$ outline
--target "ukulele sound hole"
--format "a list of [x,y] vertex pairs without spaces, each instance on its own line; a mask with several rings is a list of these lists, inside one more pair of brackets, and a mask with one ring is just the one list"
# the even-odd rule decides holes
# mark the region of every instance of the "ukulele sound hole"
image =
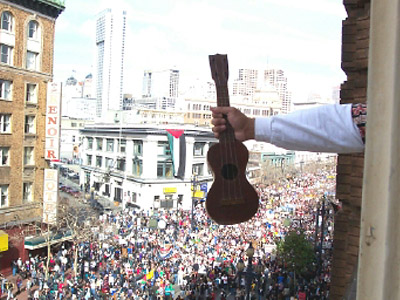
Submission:
[[223,166],[221,172],[224,179],[231,180],[235,178],[236,178],[237,174],[238,174],[238,170],[236,166],[232,164],[227,164]]

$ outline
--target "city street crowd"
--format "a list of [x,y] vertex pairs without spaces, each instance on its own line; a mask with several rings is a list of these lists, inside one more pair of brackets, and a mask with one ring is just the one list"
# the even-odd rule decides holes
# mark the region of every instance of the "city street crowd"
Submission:
[[[256,185],[260,198],[260,207],[255,217],[247,222],[231,226],[220,226],[210,220],[201,201],[195,206],[194,211],[153,209],[149,211],[126,209],[118,212],[110,211],[100,215],[98,223],[92,225],[92,237],[75,243],[67,242],[53,247],[48,264],[46,255],[32,255],[25,261],[19,259],[12,264],[13,277],[0,276],[1,286],[0,299],[193,299],[244,299],[246,293],[250,293],[251,299],[281,299],[286,300],[325,299],[329,296],[331,248],[333,224],[331,219],[318,220],[326,222],[322,248],[314,233],[319,214],[320,201],[326,192],[334,190],[335,181],[332,171],[321,170],[314,172],[304,172],[299,176],[288,176],[268,184]],[[304,230],[315,245],[317,251],[321,251],[321,261],[308,273],[302,275],[293,273],[273,252],[275,241],[284,237],[288,230]],[[247,267],[247,274],[239,271],[238,266],[239,261],[248,261],[246,251],[250,243],[254,249],[253,261],[255,273],[250,273]],[[334,210],[327,206],[327,216]],[[252,280],[246,284],[250,275]]]

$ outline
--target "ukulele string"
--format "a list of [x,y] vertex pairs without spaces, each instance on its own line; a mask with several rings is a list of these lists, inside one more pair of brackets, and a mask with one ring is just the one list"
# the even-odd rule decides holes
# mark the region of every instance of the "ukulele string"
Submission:
[[[230,130],[226,130],[224,134],[223,135],[222,141],[223,147],[222,146],[223,151],[222,156],[222,165],[225,169],[224,170],[225,174],[221,177],[224,178],[223,183],[224,196],[228,199],[232,199],[230,194],[231,190],[230,184],[231,186],[231,183],[229,179],[232,175],[232,171],[228,165],[229,161],[229,147],[228,143],[229,139],[229,134]],[[227,100],[226,91],[227,87],[220,87],[219,89],[219,93],[221,96],[221,106],[229,106],[229,104]],[[226,116],[226,121],[228,122],[227,118]],[[229,126],[229,124],[226,125]]]
[[[232,168],[231,173],[229,178],[233,179],[229,182],[232,187],[231,186],[229,190],[234,194],[229,198],[232,199],[236,199],[235,202],[239,199],[243,199],[243,194],[242,196],[243,189],[242,184],[243,184],[238,175],[239,175],[239,168],[238,151],[237,151],[235,143],[236,143],[235,133],[231,125],[229,123],[230,128],[228,140],[229,140],[231,144],[229,148],[230,153],[230,161],[236,166],[237,170],[236,169],[236,174],[233,174],[234,170]],[[226,87],[225,92],[226,106],[230,106],[229,103],[229,97],[228,90]]]
[[[232,165],[233,164],[237,167],[237,161],[236,152],[234,148],[234,144],[235,140],[234,133],[232,126],[228,122],[229,129],[226,136],[226,148],[225,146],[227,157],[227,161],[231,164],[227,168],[227,173],[228,182],[227,186],[228,190],[228,198],[234,202],[237,194],[237,186],[236,181],[237,173]],[[223,98],[225,106],[230,106],[229,102],[229,98],[228,89],[226,85],[223,90]]]

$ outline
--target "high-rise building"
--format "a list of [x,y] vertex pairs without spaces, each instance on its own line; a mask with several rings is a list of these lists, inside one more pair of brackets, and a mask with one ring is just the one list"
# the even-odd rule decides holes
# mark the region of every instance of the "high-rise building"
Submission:
[[[9,271],[11,260],[21,257],[24,261],[28,256],[21,233],[23,227],[33,222],[42,220],[43,201],[46,195],[44,189],[44,178],[45,170],[48,166],[45,153],[46,125],[46,106],[48,102],[47,95],[50,88],[48,84],[52,79],[55,24],[57,18],[64,9],[64,0],[33,1],[17,0],[1,0],[0,5],[0,106],[0,230],[0,235],[5,234],[9,237],[5,246],[3,237],[0,247],[1,255],[0,273]],[[52,105],[51,112],[57,115],[58,111],[58,107]],[[57,116],[50,119],[56,123]],[[52,133],[56,134],[57,130],[53,128]],[[20,239],[11,239],[16,236]]]
[[282,103],[282,113],[287,113],[291,111],[291,92],[288,91],[287,84],[287,79],[284,74],[284,71],[279,69],[269,69],[264,71],[264,81],[275,87],[278,92],[280,99]]
[[96,25],[96,43],[97,51],[96,62],[97,66],[96,77],[97,80],[96,85],[97,104],[96,113],[97,117],[105,115],[108,110],[122,110],[123,104],[124,61],[126,24],[126,11],[111,9],[106,9],[97,16]]
[[234,96],[236,95],[249,96],[253,95],[255,89],[256,89],[258,81],[258,70],[250,69],[239,69],[239,74],[238,79],[237,79],[233,82],[233,86],[232,95]]
[[179,70],[171,69],[156,71],[147,70],[144,72],[143,85],[143,89],[142,98],[150,98],[161,97],[174,98],[178,97],[179,77]]

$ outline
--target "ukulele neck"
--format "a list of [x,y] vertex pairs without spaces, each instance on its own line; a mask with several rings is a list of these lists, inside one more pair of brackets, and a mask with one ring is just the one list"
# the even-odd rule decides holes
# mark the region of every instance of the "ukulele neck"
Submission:
[[[229,107],[230,105],[229,94],[227,85],[218,85],[216,86],[217,96],[217,106],[220,107]],[[227,119],[228,118],[225,114],[224,117],[227,122],[227,127],[225,131],[220,134],[220,142],[231,142],[235,141],[234,131],[231,125]]]

